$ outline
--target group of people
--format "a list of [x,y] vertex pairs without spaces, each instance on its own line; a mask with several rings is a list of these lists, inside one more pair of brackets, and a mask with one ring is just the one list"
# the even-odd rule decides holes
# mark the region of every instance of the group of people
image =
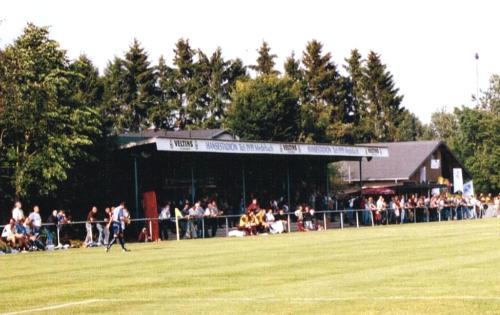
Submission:
[[[64,210],[53,210],[47,221],[50,225],[45,228],[42,225],[42,219],[39,206],[35,205],[32,212],[25,216],[21,202],[17,201],[12,210],[12,215],[8,223],[4,227],[2,231],[1,238],[11,251],[25,251],[44,250],[48,246],[55,246],[54,241],[56,237],[56,231],[55,226],[65,224],[71,221],[67,218]],[[58,240],[57,247],[64,248],[68,248]],[[44,237],[42,239],[42,233]]]
[[[64,227],[71,222],[64,210],[53,210],[47,219],[46,224],[42,224],[42,219],[39,206],[35,205],[32,212],[25,216],[21,202],[17,201],[12,210],[12,215],[8,222],[2,229],[1,239],[7,247],[7,252],[20,252],[60,248],[67,249],[70,245],[68,240],[59,235],[64,233]],[[108,251],[115,242],[120,242],[124,251],[128,251],[124,244],[123,232],[126,226],[129,222],[130,217],[125,207],[125,203],[121,202],[120,205],[114,208],[106,208],[103,220],[99,220],[97,207],[93,207],[87,215],[86,226],[87,235],[83,244],[87,247],[100,245],[105,246]],[[94,233],[96,229],[99,235],[97,243],[95,242]],[[109,241],[110,230],[113,236]]]
[[239,223],[237,228],[234,232],[236,236],[244,236],[261,234],[265,233],[276,234],[286,233],[288,229],[287,220],[287,216],[282,207],[279,210],[277,206],[267,208],[261,208],[256,198],[255,197],[247,207],[245,213],[240,218]]
[[219,226],[218,217],[222,215],[223,211],[219,209],[216,200],[211,200],[197,201],[192,204],[187,200],[184,201],[181,209],[175,207],[168,201],[161,210],[158,219],[159,219],[160,237],[162,241],[168,239],[168,230],[175,230],[175,217],[178,221],[179,229],[179,236],[182,238],[191,239],[209,237],[215,237]]
[[483,195],[467,197],[462,195],[453,195],[445,193],[431,196],[425,196],[411,195],[407,197],[403,196],[391,196],[389,197],[379,196],[376,200],[371,196],[363,200],[358,197],[350,198],[347,213],[347,219],[350,224],[354,224],[355,220],[355,210],[364,209],[358,217],[363,225],[398,224],[412,222],[421,222],[428,221],[473,219],[480,218],[484,216],[489,204],[494,204],[494,207],[498,207],[497,215],[500,215],[500,194],[496,197]]

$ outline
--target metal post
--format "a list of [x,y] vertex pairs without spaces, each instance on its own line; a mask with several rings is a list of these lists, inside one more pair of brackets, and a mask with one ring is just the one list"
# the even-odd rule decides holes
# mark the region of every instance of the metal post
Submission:
[[290,170],[289,161],[287,161],[287,194],[287,201],[289,209],[291,209],[291,203],[290,186]]
[[362,174],[362,156],[359,161],[359,182],[360,194],[361,200],[363,197],[363,193],[362,189],[363,185]]
[[359,228],[359,212],[357,211],[355,211],[356,215],[356,227]]
[[139,218],[139,196],[138,177],[138,165],[137,156],[134,156],[134,185],[135,205],[135,218]]
[[245,164],[243,160],[242,162],[242,192],[243,208],[245,208],[247,204],[246,201],[246,187],[245,170]]
[[323,222],[324,230],[328,229],[327,228],[326,216],[326,212],[324,212],[323,215]]
[[414,223],[417,223],[417,208],[413,208]]
[[344,227],[343,212],[340,212],[340,219],[341,229],[345,228]]
[[437,213],[438,211],[438,221],[441,222],[441,212],[438,208]]
[[205,220],[203,216],[202,219],[202,238],[205,238]]
[[229,221],[227,216],[225,219],[225,225],[226,223],[225,228],[226,232],[226,236],[228,236],[229,230],[229,226],[228,228]]
[[328,163],[325,164],[326,181],[326,196],[328,199],[330,189],[329,184],[330,184],[329,181],[329,172]]
[[56,228],[57,230],[57,246],[60,247],[58,246],[62,245],[60,241],[60,227],[58,224]]
[[287,218],[288,232],[289,234],[291,231],[291,227],[290,218],[290,214],[287,214]]
[[428,207],[426,210],[427,218],[427,222],[430,222],[430,210]]
[[372,227],[376,226],[374,224],[374,220],[373,211],[371,210],[369,210],[370,212]]
[[[149,220],[149,232],[151,237],[151,241],[153,241],[153,237],[152,224],[152,220]],[[168,234],[168,231],[167,232]]]

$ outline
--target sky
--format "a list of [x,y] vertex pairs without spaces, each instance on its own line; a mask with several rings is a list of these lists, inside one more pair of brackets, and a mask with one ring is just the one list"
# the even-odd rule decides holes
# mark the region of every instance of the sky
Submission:
[[[253,64],[257,56],[257,50],[264,39],[270,44],[273,53],[277,54],[277,68],[281,71],[283,62],[293,51],[300,57],[307,42],[313,39],[322,41],[325,51],[331,52],[334,62],[341,67],[353,48],[358,48],[365,58],[370,49],[378,53],[393,75],[396,85],[404,96],[403,105],[414,113],[424,122],[429,122],[432,113],[443,108],[450,110],[455,106],[472,106],[472,94],[476,93],[477,81],[481,91],[487,90],[489,77],[493,74],[500,74],[500,18],[500,2],[479,0],[472,1],[422,0],[418,1],[360,0],[339,1],[315,0],[185,0],[181,1],[81,0],[64,1],[54,0],[13,0],[1,2],[0,11],[0,47],[10,44],[22,31],[28,22],[50,27],[50,35],[67,51],[70,59],[84,53],[102,70],[113,56],[123,56],[134,38],[138,39],[149,54],[151,62],[155,64],[161,54],[168,61],[172,61],[174,44],[180,38],[188,38],[193,48],[199,48],[208,54],[220,46],[226,59],[241,57],[246,64]],[[479,60],[475,61],[474,54],[479,53]],[[476,81],[476,65],[479,75]]]

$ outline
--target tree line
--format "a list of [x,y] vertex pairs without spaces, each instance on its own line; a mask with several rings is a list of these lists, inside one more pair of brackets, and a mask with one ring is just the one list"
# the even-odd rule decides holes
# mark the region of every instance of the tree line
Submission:
[[[293,53],[286,59],[281,72],[276,67],[276,56],[265,41],[257,51],[258,55],[255,64],[245,65],[241,59],[225,59],[220,48],[209,54],[192,47],[187,39],[180,39],[175,43],[173,59],[169,63],[162,56],[154,65],[139,41],[134,40],[125,54],[109,61],[102,75],[87,56],[83,55],[71,61],[57,41],[50,38],[48,28],[28,24],[23,33],[0,51],[0,193],[7,199],[35,196],[66,196],[90,182],[99,186],[99,173],[92,181],[92,171],[103,160],[110,137],[126,132],[138,132],[149,129],[170,130],[205,128],[228,128],[241,137],[252,140],[352,143],[398,141],[440,137],[452,141],[439,134],[438,126],[424,126],[415,115],[402,106],[403,95],[399,91],[390,72],[378,53],[370,52],[365,58],[354,48],[343,65],[337,65],[329,52],[325,52],[322,43],[316,40],[308,41],[300,57]],[[498,150],[498,141],[492,138],[494,150]],[[456,139],[457,143],[478,140],[464,139]],[[466,162],[470,151],[463,151]]]

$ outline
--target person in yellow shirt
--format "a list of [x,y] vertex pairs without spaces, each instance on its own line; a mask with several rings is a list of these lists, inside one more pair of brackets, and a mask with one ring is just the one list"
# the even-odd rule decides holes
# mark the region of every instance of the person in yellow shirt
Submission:
[[269,225],[266,221],[266,213],[265,209],[259,209],[256,215],[255,214],[256,219],[256,223],[257,231],[260,233],[264,233],[268,231]]
[[246,233],[246,235],[255,235],[256,233],[256,228],[258,224],[258,220],[254,214],[253,211],[249,211],[241,216],[238,228]]

